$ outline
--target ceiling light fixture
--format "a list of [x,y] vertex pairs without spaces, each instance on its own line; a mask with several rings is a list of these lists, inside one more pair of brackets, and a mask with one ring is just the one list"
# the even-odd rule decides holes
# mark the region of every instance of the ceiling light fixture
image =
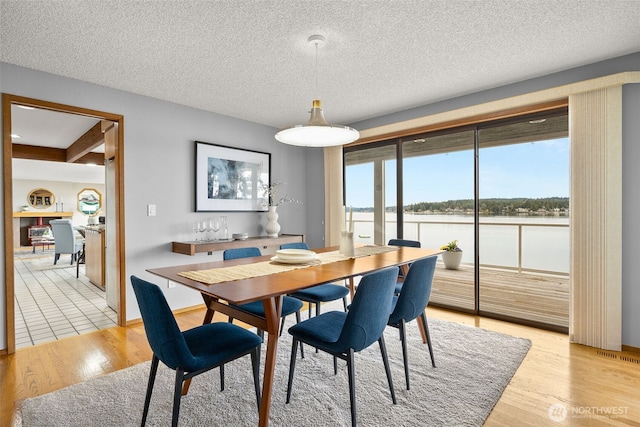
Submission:
[[17,134],[11,134],[11,138],[15,138],[17,139],[21,138],[21,136]]
[[[312,105],[309,121],[305,124],[296,125],[292,127],[284,129],[275,134],[275,138],[280,142],[292,145],[311,147],[319,147],[343,145],[354,141],[359,138],[359,132],[351,127],[339,125],[332,125],[328,123],[324,117],[320,99],[314,99]],[[308,42],[315,45],[315,56],[316,98],[317,98],[317,83],[318,65],[317,67],[318,48],[324,44],[326,40],[324,36],[320,35],[313,35],[308,38]]]

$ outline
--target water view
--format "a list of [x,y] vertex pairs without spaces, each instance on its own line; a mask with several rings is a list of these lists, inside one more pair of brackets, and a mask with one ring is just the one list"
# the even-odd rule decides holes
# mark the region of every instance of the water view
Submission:
[[[511,269],[534,270],[564,274],[569,274],[569,216],[481,216],[480,221],[480,266],[490,266],[503,267]],[[442,214],[408,214],[404,213],[404,239],[419,240],[423,247],[438,248],[452,240],[458,240],[458,244],[463,250],[463,263],[474,264],[474,240],[473,217],[468,215]],[[373,244],[374,229],[373,212],[353,212],[355,239],[357,243]],[[396,238],[396,213],[386,213],[385,239]]]

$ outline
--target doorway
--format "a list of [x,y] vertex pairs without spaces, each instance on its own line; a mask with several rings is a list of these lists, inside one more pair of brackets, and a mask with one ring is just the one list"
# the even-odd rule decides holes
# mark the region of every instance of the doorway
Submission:
[[105,147],[104,154],[100,156],[109,167],[105,168],[105,181],[111,185],[106,196],[110,199],[109,208],[105,220],[107,246],[105,252],[105,264],[108,270],[105,285],[114,292],[117,325],[126,325],[126,314],[124,278],[125,271],[124,234],[124,224],[123,135],[123,116],[115,114],[6,94],[2,94],[3,105],[4,187],[5,201],[4,205],[5,221],[5,259],[6,321],[7,353],[15,352],[15,328],[14,319],[16,314],[15,295],[14,249],[16,238],[14,218],[15,207],[18,202],[13,198],[13,158],[64,162],[69,161],[80,161],[85,151],[90,151],[86,141],[77,141],[70,147],[65,150],[48,147],[37,147],[31,149],[16,145],[15,152],[11,136],[12,130],[12,106],[21,106],[89,117],[99,120],[95,130],[103,141]]

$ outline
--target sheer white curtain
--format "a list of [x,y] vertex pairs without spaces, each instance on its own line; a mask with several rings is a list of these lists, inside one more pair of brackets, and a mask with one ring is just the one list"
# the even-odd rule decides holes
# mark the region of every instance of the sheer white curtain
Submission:
[[571,290],[570,337],[572,342],[610,350],[621,350],[622,330],[622,263],[622,171],[622,86],[617,86],[571,95],[569,101],[571,151]]
[[343,189],[343,150],[342,146],[332,147],[325,147],[324,150],[325,202],[325,246],[336,246],[340,244],[341,236],[340,232],[342,229],[344,222]]

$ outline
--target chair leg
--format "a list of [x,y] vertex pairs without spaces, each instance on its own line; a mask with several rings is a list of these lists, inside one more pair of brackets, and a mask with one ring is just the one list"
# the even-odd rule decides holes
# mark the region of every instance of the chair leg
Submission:
[[335,375],[337,375],[337,358],[334,354],[333,358],[334,374]]
[[294,373],[296,360],[298,341],[296,338],[293,338],[292,348],[290,361],[290,365],[288,381],[287,390],[286,403],[288,404],[290,401],[291,392]]
[[436,367],[432,345],[432,343],[430,335],[426,318],[426,314],[422,313],[419,317],[421,318],[423,324],[427,339],[427,342],[429,350],[432,363],[432,367]]
[[389,385],[391,395],[393,404],[397,403],[393,384],[391,374],[384,338],[382,335],[379,340],[378,340],[382,356]]
[[403,357],[403,361],[405,374],[405,378],[407,390],[410,390],[409,373],[408,356],[406,338],[406,324],[404,319],[401,319],[399,323],[398,328],[400,332],[400,336],[402,347]]
[[[301,358],[305,359],[304,358],[304,347],[302,342],[300,342],[300,348]],[[298,311],[295,313],[296,317],[296,323],[300,323],[301,319],[300,311]]]
[[251,353],[251,359],[253,374],[254,384],[256,396],[257,406],[259,411],[261,400],[261,395],[259,374],[260,364],[260,346],[257,346]]
[[347,300],[346,296],[342,298],[344,310],[344,312],[347,312]]
[[58,253],[57,252],[54,256],[54,265],[56,265],[58,260],[59,260],[60,254]]
[[308,302],[308,318],[311,319],[312,315],[312,303],[310,302]]
[[154,353],[152,360],[147,389],[144,406],[143,412],[142,416],[141,427],[145,426],[149,408],[150,401],[152,393],[156,375],[159,362],[159,360]]
[[180,403],[182,394],[182,384],[184,380],[184,371],[181,369],[176,369],[176,377],[174,391],[173,411],[172,416],[172,427],[177,427],[180,407]]
[[354,359],[354,353],[353,349],[347,349],[347,365],[348,371],[349,389],[350,397],[351,415],[352,427],[356,427],[357,423],[356,403],[355,396],[355,382]]
[[[319,316],[320,314],[320,303],[319,301],[315,303],[316,311],[316,316]],[[317,346],[315,349],[316,354],[317,353],[319,352]]]
[[221,365],[220,366],[220,385],[221,383],[220,391],[224,391],[225,387],[225,365],[223,364]]

